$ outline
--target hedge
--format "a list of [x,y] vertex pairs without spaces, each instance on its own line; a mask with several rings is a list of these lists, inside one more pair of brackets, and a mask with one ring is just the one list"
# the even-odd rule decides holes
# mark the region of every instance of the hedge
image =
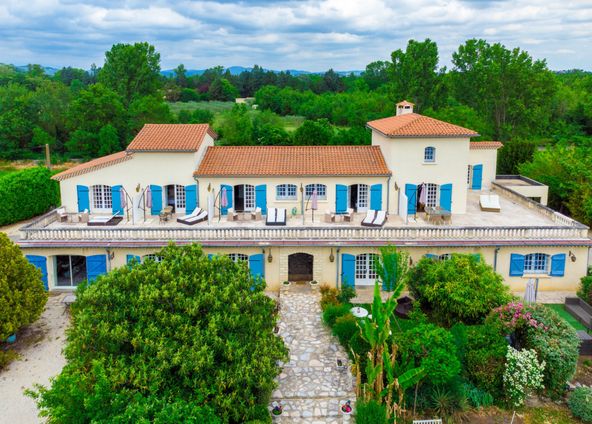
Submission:
[[47,169],[43,167],[37,167],[26,169],[0,177],[0,225],[5,225],[28,219],[46,212],[60,203],[59,185],[57,181],[51,180],[52,173]]

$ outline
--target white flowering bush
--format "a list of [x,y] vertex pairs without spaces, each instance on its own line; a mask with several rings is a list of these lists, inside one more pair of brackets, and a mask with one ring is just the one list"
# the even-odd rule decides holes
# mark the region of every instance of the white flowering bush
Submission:
[[526,349],[519,351],[508,345],[508,350],[506,356],[506,366],[503,378],[504,387],[507,398],[512,405],[517,407],[523,405],[526,398],[531,391],[544,388],[543,383],[545,365],[544,361],[539,362],[536,351],[530,349]]

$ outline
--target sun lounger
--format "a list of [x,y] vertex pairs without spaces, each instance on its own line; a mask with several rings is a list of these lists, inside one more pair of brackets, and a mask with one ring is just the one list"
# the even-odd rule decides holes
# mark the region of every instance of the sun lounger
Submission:
[[377,211],[376,216],[374,220],[370,226],[379,227],[383,226],[386,221],[387,217],[387,215],[386,211],[381,210]]
[[275,208],[268,208],[268,210],[266,218],[266,225],[274,225],[276,218],[277,209]]
[[268,211],[266,221],[266,225],[277,226],[286,225],[287,214],[285,208],[269,208]]
[[188,225],[194,225],[207,219],[208,215],[207,211],[200,208],[196,208],[191,214],[187,215],[177,218],[177,222]]
[[123,217],[115,215],[110,216],[91,216],[86,224],[89,226],[112,226],[116,225],[123,220]]
[[364,226],[372,226],[372,224],[374,221],[375,220],[377,211],[375,210],[369,209],[366,214],[366,217],[362,220],[361,225]]
[[499,195],[480,195],[480,206],[482,211],[495,212],[500,212],[501,210],[499,199]]

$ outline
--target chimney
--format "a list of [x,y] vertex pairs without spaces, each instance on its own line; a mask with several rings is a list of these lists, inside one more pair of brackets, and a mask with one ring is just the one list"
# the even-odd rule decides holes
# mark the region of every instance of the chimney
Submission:
[[413,110],[414,104],[405,100],[402,101],[396,104],[396,116],[398,116],[413,113]]

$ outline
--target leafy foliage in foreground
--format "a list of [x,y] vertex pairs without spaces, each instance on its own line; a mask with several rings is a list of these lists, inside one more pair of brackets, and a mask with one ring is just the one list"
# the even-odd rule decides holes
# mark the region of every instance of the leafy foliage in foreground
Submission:
[[264,284],[256,284],[244,264],[236,264],[222,255],[209,260],[198,245],[179,247],[171,245],[157,254],[163,258],[160,263],[151,261],[117,269],[98,279],[91,285],[80,286],[73,310],[73,326],[68,332],[68,342],[65,352],[68,363],[49,389],[40,387],[35,395],[43,414],[51,417],[53,422],[226,422],[235,423],[253,420],[270,420],[266,406],[279,370],[277,360],[286,360],[287,352],[281,339],[273,334],[274,320],[274,302],[263,293]]

